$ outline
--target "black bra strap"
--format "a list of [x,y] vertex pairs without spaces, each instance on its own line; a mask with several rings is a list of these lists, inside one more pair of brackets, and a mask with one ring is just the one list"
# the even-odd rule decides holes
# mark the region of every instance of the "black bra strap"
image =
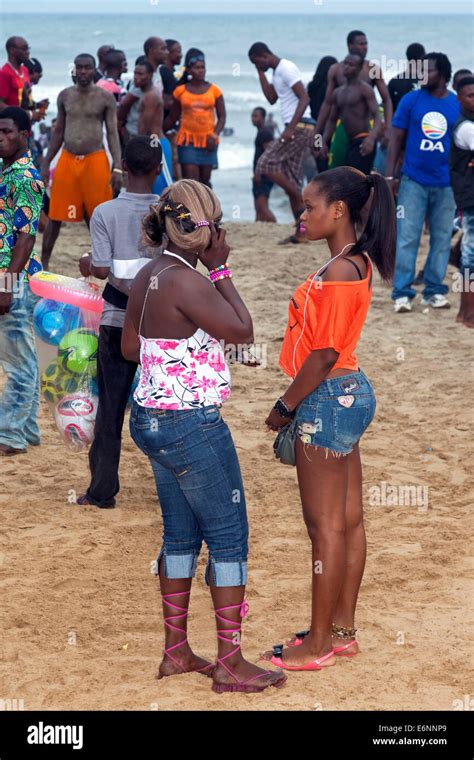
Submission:
[[352,264],[356,269],[359,275],[359,277],[361,280],[365,278],[362,277],[361,271],[359,267],[356,263],[355,261],[348,257],[344,257],[345,259],[346,260]]

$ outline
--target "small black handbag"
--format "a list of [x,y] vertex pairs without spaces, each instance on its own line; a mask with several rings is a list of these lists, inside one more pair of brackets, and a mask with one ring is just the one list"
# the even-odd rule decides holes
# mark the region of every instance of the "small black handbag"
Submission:
[[276,457],[283,464],[295,466],[296,462],[295,448],[296,440],[296,420],[294,417],[291,422],[279,431],[273,445],[274,452]]

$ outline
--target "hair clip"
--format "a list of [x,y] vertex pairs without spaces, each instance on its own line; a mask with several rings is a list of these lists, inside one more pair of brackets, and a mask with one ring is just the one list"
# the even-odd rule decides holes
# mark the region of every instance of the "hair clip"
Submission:
[[189,212],[182,212],[178,214],[177,219],[180,220],[185,219],[191,216],[191,213]]
[[205,220],[202,220],[195,223],[195,227],[196,229],[202,227],[209,227],[210,225],[209,221]]

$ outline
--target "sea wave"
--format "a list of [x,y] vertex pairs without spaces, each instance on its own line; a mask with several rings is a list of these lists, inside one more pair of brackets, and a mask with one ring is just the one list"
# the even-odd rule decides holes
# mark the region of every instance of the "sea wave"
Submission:
[[243,145],[235,141],[221,140],[219,147],[218,157],[219,161],[219,168],[225,170],[233,170],[252,167],[254,152],[252,147]]

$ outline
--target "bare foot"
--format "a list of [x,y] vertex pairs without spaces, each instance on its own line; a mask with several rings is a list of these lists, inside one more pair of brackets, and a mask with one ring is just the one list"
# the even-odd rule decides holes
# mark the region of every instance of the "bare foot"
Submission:
[[[307,631],[301,631],[301,634],[305,633],[305,636],[302,635],[298,636],[296,634],[289,638],[285,643],[286,647],[294,648],[296,641],[301,642],[305,640],[309,632],[309,628]],[[349,642],[336,636],[332,636],[332,644],[333,648],[337,648],[343,646]],[[351,646],[344,649],[344,652],[348,654],[355,654],[359,652],[359,648],[356,640]],[[273,655],[273,650],[268,650],[261,654],[262,659],[269,661]],[[297,644],[295,645],[299,648],[303,644]]]
[[197,671],[208,677],[212,676],[214,666],[208,661],[195,654],[187,644],[175,650],[171,653],[174,659],[172,660],[169,656],[165,654],[160,665],[155,677],[159,680],[164,677]]
[[469,314],[469,313],[464,315],[464,317],[462,321],[463,325],[467,327],[474,328],[474,314]]
[[[332,645],[324,647],[315,647],[312,641],[307,636],[300,646],[284,648],[279,656],[287,665],[296,667],[305,665],[330,653]],[[336,664],[337,658],[334,656],[330,657],[321,664],[321,667],[329,667]],[[265,652],[262,659],[268,659]]]
[[23,454],[27,452],[26,448],[24,449],[20,449],[12,447],[6,444],[0,444],[0,455],[5,456],[11,456],[19,454]]
[[225,687],[238,686],[238,682],[245,682],[253,679],[251,683],[247,685],[247,690],[252,691],[261,691],[269,686],[282,687],[286,681],[287,677],[282,670],[271,671],[265,670],[249,662],[242,657],[237,655],[236,657],[228,658],[225,662],[231,673],[222,665],[217,662],[212,675],[214,684],[213,689],[218,692],[220,686],[224,692]]

